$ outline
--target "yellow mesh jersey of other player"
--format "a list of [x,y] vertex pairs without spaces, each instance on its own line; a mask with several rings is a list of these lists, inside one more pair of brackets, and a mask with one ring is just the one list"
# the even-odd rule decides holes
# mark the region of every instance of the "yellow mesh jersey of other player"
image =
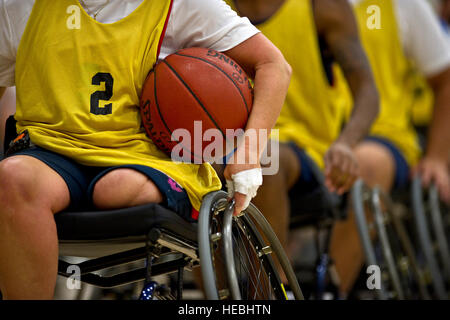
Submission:
[[[415,97],[411,79],[413,66],[404,53],[399,37],[399,32],[392,0],[363,0],[354,6],[362,42],[372,67],[381,100],[380,113],[372,127],[370,134],[387,138],[395,144],[402,152],[411,167],[417,163],[421,153],[416,133],[412,125],[411,115]],[[380,14],[380,28],[374,27],[367,23],[370,16],[367,9],[371,6],[378,6]]]
[[[338,137],[343,120],[344,110],[343,106],[345,102],[341,97],[343,91],[337,90],[337,82],[342,81],[342,73],[334,73],[335,84],[331,86],[326,76],[321,57],[317,32],[310,0],[286,0],[274,15],[262,23],[257,25],[258,29],[279,48],[292,68],[293,72],[287,96],[279,117],[274,128],[279,130],[279,140],[283,142],[292,142],[304,149],[319,166],[323,168],[323,156],[334,140]],[[232,0],[227,1],[235,9],[234,5]]]

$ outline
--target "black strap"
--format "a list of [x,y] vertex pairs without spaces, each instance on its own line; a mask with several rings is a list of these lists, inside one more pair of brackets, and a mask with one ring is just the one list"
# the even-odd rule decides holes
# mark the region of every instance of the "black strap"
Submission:
[[4,154],[6,154],[6,152],[9,147],[11,141],[13,141],[17,135],[16,126],[16,120],[15,120],[13,115],[9,116],[6,122],[5,131],[4,142],[3,147],[4,145]]

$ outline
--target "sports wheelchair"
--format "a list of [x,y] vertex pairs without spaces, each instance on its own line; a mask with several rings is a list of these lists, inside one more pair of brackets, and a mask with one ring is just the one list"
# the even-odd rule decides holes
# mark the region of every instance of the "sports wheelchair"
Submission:
[[339,278],[334,269],[333,262],[329,255],[330,236],[335,222],[346,218],[347,212],[351,209],[355,216],[359,235],[366,259],[366,266],[379,266],[381,273],[381,286],[375,290],[377,299],[449,299],[447,290],[450,289],[450,257],[449,244],[450,212],[443,212],[436,187],[432,185],[425,193],[422,187],[420,177],[416,177],[411,181],[410,189],[387,195],[379,187],[369,188],[361,179],[357,180],[350,192],[341,197],[329,192],[324,185],[324,178],[320,170],[314,164],[310,163],[315,178],[320,185],[314,192],[306,194],[290,194],[291,216],[291,230],[313,225],[315,234],[315,261],[313,265],[301,261],[293,263],[295,271],[302,284],[302,288],[310,291],[310,296],[316,299],[323,299],[327,290],[333,290],[334,297],[340,298],[335,288],[339,286]]
[[[403,190],[389,196],[377,187],[370,189],[360,180],[356,182],[352,190],[352,203],[367,264],[380,267],[382,275],[381,287],[376,290],[379,299],[449,299],[449,294],[446,288],[450,283],[450,253],[448,245],[450,240],[446,235],[448,224],[442,213],[437,190],[433,185],[424,193],[421,182],[421,178],[417,176],[411,181],[410,190]],[[367,210],[373,213],[373,218],[366,216]]]
[[[206,299],[231,299],[235,300],[272,299],[288,299],[287,294],[275,264],[277,259],[288,281],[288,287],[295,299],[303,299],[303,295],[288,259],[279,241],[265,218],[252,203],[240,217],[233,216],[234,201],[228,201],[226,192],[216,191],[205,196],[200,209],[198,222],[194,223],[187,222],[175,213],[158,204],[149,204],[118,210],[83,212],[61,212],[54,215],[58,233],[60,257],[58,267],[58,273],[73,280],[104,288],[110,288],[146,280],[140,296],[140,300],[161,299],[183,299],[183,270],[192,270],[200,266]],[[143,260],[146,262],[144,267],[108,276],[102,276],[98,272],[105,269],[119,266]],[[177,273],[177,285],[175,289],[164,287],[152,280],[155,276]],[[15,122],[12,116],[8,119],[5,140],[6,147],[15,136]],[[89,259],[73,265],[61,257],[84,257]]]

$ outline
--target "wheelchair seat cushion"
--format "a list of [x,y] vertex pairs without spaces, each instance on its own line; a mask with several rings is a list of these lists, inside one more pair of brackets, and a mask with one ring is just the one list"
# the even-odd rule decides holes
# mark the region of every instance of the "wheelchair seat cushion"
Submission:
[[123,209],[104,211],[78,212],[63,212],[55,214],[54,218],[57,226],[58,236],[59,240],[105,240],[137,236],[146,236],[152,228],[158,227],[180,236],[188,240],[197,241],[197,223],[192,223],[188,222],[182,218],[176,213],[165,208],[157,204],[147,204]]

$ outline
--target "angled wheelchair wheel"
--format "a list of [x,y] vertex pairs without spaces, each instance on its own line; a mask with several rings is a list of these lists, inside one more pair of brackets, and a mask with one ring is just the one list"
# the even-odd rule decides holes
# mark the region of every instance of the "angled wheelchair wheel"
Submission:
[[[355,183],[351,191],[351,199],[358,231],[359,235],[366,259],[366,266],[381,266],[375,250],[375,247],[372,241],[371,232],[373,228],[367,221],[365,208],[370,207],[371,191],[364,183],[360,178]],[[384,280],[379,290],[376,291],[379,300],[385,300],[389,298],[388,292]]]
[[442,213],[441,212],[441,208],[438,191],[436,185],[432,185],[429,190],[429,200],[430,212],[432,224],[433,231],[435,235],[438,248],[439,254],[442,264],[444,270],[443,272],[445,276],[447,282],[450,286],[450,258],[449,239],[446,234],[445,230],[445,226]]
[[396,258],[393,251],[392,246],[393,244],[390,240],[388,232],[390,229],[388,218],[384,212],[381,206],[380,192],[379,188],[375,187],[372,191],[371,202],[372,200],[372,205],[375,216],[375,224],[378,236],[381,246],[383,257],[387,267],[389,274],[393,290],[397,299],[403,300],[405,299],[405,295],[403,286],[402,286],[398,268],[397,267]]
[[[391,198],[376,187],[372,189],[368,188],[360,179],[353,188],[352,195],[353,207],[358,225],[358,229],[365,253],[367,265],[377,265],[385,275],[383,278],[381,290],[377,291],[379,299],[415,299],[419,298],[426,299],[430,298],[426,286],[423,275],[416,260],[413,246],[399,213],[395,211]],[[366,209],[373,214],[373,223],[368,223],[366,216]],[[380,254],[378,254],[376,249],[380,249]]]
[[376,217],[378,235],[383,251],[383,255],[388,267],[393,289],[398,299],[431,299],[427,289],[423,274],[420,270],[415,255],[411,240],[408,235],[403,221],[394,209],[394,205],[390,197],[377,187],[372,189],[372,204]]
[[291,266],[277,238],[262,214],[251,204],[243,216],[233,217],[232,213],[234,208],[233,203],[227,201],[227,193],[220,191],[207,195],[203,201],[199,216],[198,241],[202,275],[206,298],[213,300],[221,299],[244,300],[269,300],[276,299],[283,300],[287,299],[286,289],[281,281],[280,276],[275,266],[274,257],[278,260],[288,281],[293,294],[296,299],[304,299]]
[[401,283],[404,289],[406,299],[419,299],[430,300],[431,298],[427,286],[424,273],[420,267],[416,257],[416,253],[410,236],[408,232],[407,226],[411,217],[405,212],[401,212],[400,207],[395,207],[390,197],[382,192],[380,192],[380,196],[387,207],[386,213],[388,218],[388,223],[386,226],[386,230],[398,271]]
[[415,177],[411,186],[411,200],[415,225],[421,250],[424,256],[426,264],[426,267],[431,277],[436,298],[447,301],[448,297],[445,287],[444,279],[441,273],[437,259],[436,259],[433,240],[430,232],[429,223],[425,208],[422,186],[420,177]]

